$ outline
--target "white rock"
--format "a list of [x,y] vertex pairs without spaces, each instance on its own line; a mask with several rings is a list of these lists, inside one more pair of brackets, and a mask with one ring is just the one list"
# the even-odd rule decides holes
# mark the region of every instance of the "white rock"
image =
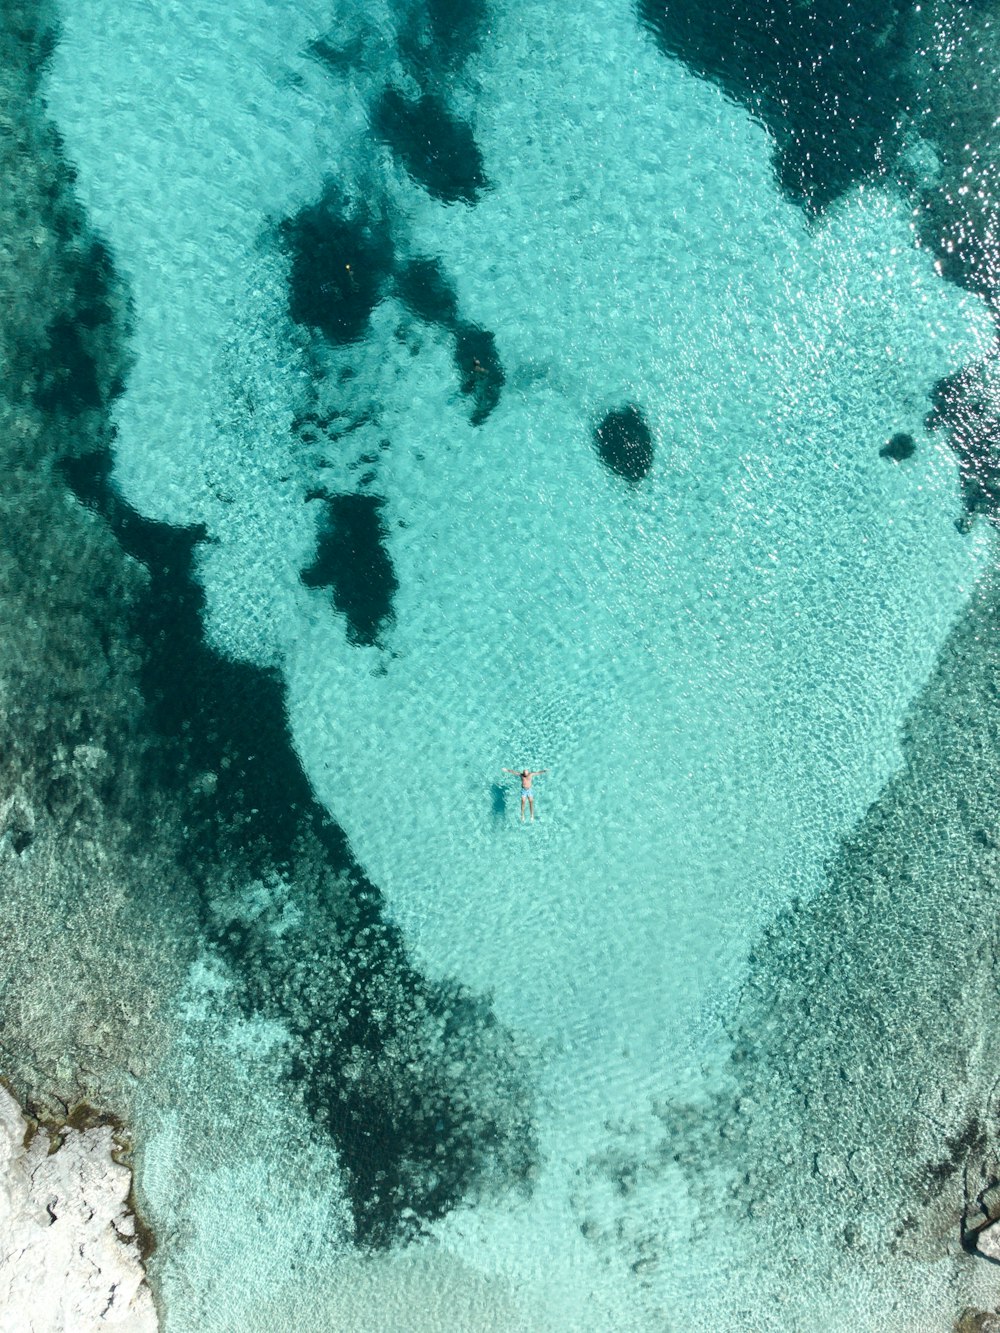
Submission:
[[986,1257],[1000,1262],[1000,1223],[995,1222],[979,1230],[975,1239],[976,1249]]
[[110,1127],[68,1131],[55,1141],[40,1129],[25,1149],[26,1122],[15,1100],[0,1086],[0,1333],[91,1333],[112,1328],[120,1333],[156,1333],[157,1319],[135,1236],[135,1220],[126,1205],[131,1173],[112,1159],[113,1139]]

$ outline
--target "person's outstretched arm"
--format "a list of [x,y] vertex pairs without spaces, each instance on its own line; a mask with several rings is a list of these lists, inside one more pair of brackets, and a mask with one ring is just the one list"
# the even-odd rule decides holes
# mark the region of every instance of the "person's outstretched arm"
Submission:
[[538,776],[546,774],[548,770],[538,770],[540,771],[535,771],[530,774],[530,776]]

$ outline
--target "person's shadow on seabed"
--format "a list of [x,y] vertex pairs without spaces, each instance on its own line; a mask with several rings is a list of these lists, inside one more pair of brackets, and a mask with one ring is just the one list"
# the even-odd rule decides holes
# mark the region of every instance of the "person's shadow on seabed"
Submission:
[[491,805],[494,822],[502,822],[506,820],[507,814],[507,805],[506,792],[502,784],[494,783],[491,787]]

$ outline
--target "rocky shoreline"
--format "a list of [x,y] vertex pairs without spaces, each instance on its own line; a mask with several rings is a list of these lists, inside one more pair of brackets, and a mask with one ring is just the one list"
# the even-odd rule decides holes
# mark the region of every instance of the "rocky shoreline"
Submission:
[[132,1174],[119,1158],[125,1147],[114,1127],[108,1122],[86,1123],[87,1117],[77,1117],[80,1127],[68,1122],[57,1128],[27,1121],[12,1095],[0,1086],[0,1333],[83,1333],[115,1327],[133,1333],[153,1333],[159,1325],[143,1262],[147,1239],[130,1205]]

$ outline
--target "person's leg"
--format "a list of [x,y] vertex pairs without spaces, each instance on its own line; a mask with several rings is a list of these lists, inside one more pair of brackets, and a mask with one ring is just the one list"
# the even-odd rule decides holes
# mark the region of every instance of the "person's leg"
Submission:
[[529,795],[528,800],[531,821],[534,822],[534,803],[533,796]]
[[526,796],[522,794],[521,801],[520,812],[521,810],[520,817],[522,822],[524,821],[525,809],[525,805],[527,798]]

